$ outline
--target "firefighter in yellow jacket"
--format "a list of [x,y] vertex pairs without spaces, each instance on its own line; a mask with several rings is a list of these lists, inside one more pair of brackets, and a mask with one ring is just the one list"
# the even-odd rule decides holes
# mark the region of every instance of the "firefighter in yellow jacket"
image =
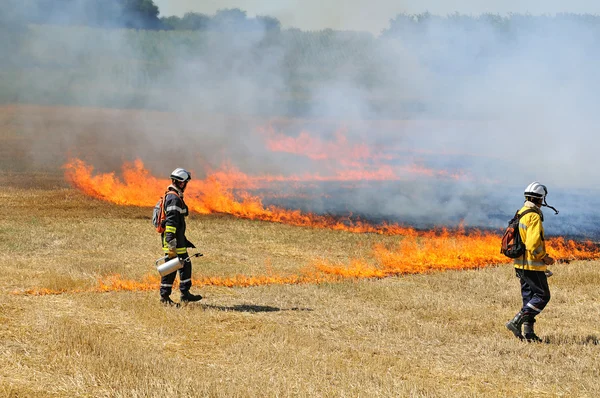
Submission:
[[525,254],[513,261],[517,276],[520,280],[522,300],[523,304],[522,308],[506,326],[519,339],[531,342],[538,342],[542,341],[535,333],[534,328],[535,318],[547,305],[551,297],[547,277],[547,266],[552,264],[556,261],[546,253],[544,235],[542,206],[546,206],[554,210],[557,215],[557,210],[546,203],[547,188],[538,182],[533,182],[524,190],[525,203],[517,213],[521,214],[526,211],[532,209],[521,217],[519,224],[519,232],[526,249]]

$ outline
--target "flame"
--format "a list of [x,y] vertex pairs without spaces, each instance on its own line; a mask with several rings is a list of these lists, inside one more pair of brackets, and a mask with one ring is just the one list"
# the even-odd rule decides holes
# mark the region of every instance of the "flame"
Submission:
[[[307,213],[303,213],[298,210],[288,210],[274,206],[264,206],[260,198],[249,193],[243,187],[258,187],[258,182],[273,181],[284,181],[275,177],[252,178],[234,169],[229,168],[210,174],[203,180],[196,180],[188,186],[186,193],[186,201],[191,211],[202,214],[219,213],[229,214],[241,218],[276,222],[299,226],[308,226],[316,228],[325,228],[363,233],[368,232],[383,234],[415,234],[414,229],[393,224],[385,224],[375,226],[359,221],[342,220],[338,218]],[[93,175],[93,168],[77,158],[64,165],[66,181],[90,196],[120,205],[128,205],[152,207],[169,184],[170,180],[160,180],[150,175],[140,160],[123,164],[122,181],[112,173]],[[347,173],[343,179],[350,180],[359,176]]]
[[[496,250],[498,235],[493,233],[475,231],[467,235],[462,227],[455,231],[444,229],[429,231],[418,231],[411,227],[385,223],[376,226],[359,220],[355,221],[285,209],[273,206],[265,207],[259,198],[243,191],[237,193],[237,199],[232,189],[240,179],[249,179],[245,174],[238,172],[231,176],[223,171],[214,175],[210,175],[204,180],[194,180],[186,192],[186,201],[191,211],[203,214],[216,213],[230,214],[237,217],[284,223],[293,225],[332,229],[358,233],[375,233],[389,235],[402,235],[406,237],[423,237],[432,242],[447,241],[451,239],[455,242],[465,240],[470,244],[480,241],[488,243],[486,252],[493,252],[492,248]],[[75,187],[91,196],[117,204],[151,207],[169,184],[169,180],[160,180],[151,176],[139,160],[132,163],[125,163],[123,167],[123,182],[114,176],[114,172],[92,176],[93,168],[77,158],[64,165],[66,179]],[[593,248],[586,243],[578,243],[571,240],[565,241],[562,237],[548,240],[549,251],[555,250],[561,258],[570,253],[580,259]],[[473,250],[464,245],[460,251],[472,252]],[[496,260],[502,259],[497,255]]]
[[[266,264],[266,275],[257,275],[253,276],[237,275],[231,277],[205,276],[193,279],[193,285],[197,287],[215,286],[228,287],[248,287],[268,285],[305,284],[316,284],[328,282],[337,282],[348,279],[383,278],[411,274],[420,274],[440,271],[478,269],[507,263],[507,258],[498,252],[499,235],[479,232],[467,234],[462,230],[457,232],[443,230],[439,232],[431,231],[420,236],[415,235],[402,237],[393,248],[388,248],[381,244],[374,244],[371,255],[374,260],[359,258],[351,259],[348,264],[335,263],[325,259],[315,259],[296,274],[280,275],[274,272],[270,260]],[[66,293],[128,291],[144,291],[157,290],[160,284],[160,277],[156,274],[146,276],[140,281],[125,279],[119,275],[113,275],[98,279],[96,286],[86,289],[69,290],[65,289],[31,288],[24,291],[14,291],[13,294],[41,295],[50,295]],[[592,260],[600,258],[600,248],[592,242],[577,242],[559,237],[548,240],[547,247],[549,254],[560,261],[565,262],[572,260]]]
[[82,161],[78,159],[74,159],[62,167],[65,169],[65,178],[74,186],[86,194],[90,196],[120,205],[151,206],[157,201],[156,193],[163,191],[168,184],[151,176],[144,168],[143,164],[139,159],[132,163],[125,163],[122,168],[124,184],[116,177],[114,173],[109,173],[92,176],[93,167],[86,164]]
[[304,130],[296,137],[291,137],[284,134],[275,132],[272,126],[264,127],[258,129],[262,134],[266,136],[266,145],[269,150],[276,152],[282,152],[302,155],[314,160],[337,159],[343,163],[350,161],[347,159],[362,159],[366,160],[385,157],[383,153],[374,153],[366,144],[350,144],[346,137],[346,129],[339,130],[335,132],[335,140],[331,141],[325,141],[317,137],[314,137]]
[[[499,156],[487,154],[465,152],[453,149],[443,148],[436,150],[425,148],[406,147],[391,143],[386,143],[385,148],[371,147],[363,143],[359,144],[351,144],[347,138],[348,128],[344,127],[334,131],[334,140],[324,140],[306,131],[302,130],[295,138],[283,133],[276,132],[272,124],[255,128],[257,132],[265,138],[266,147],[272,151],[289,153],[307,157],[314,160],[337,159],[343,162],[351,162],[351,159],[375,160],[392,160],[400,158],[402,154],[415,154],[440,157],[441,156],[482,157],[492,159],[503,159]],[[436,129],[445,128],[442,126],[437,126]]]
[[[394,167],[385,162],[399,159],[398,148],[375,149],[365,144],[350,144],[346,136],[348,130],[344,129],[336,131],[333,140],[326,141],[305,131],[301,131],[297,137],[291,137],[282,133],[277,133],[271,125],[257,129],[265,138],[266,147],[271,151],[289,153],[306,157],[312,160],[323,161],[328,161],[328,168],[334,167],[333,179],[340,181],[356,180],[395,181],[406,180],[410,175],[425,176],[446,179],[469,179],[473,178],[466,172],[461,170],[453,171],[429,169],[422,164],[412,163]],[[429,151],[412,151],[414,152],[434,154]],[[313,176],[314,179],[324,181],[318,176]]]
[[[466,234],[463,230],[456,233],[445,230],[438,233],[430,232],[422,236],[407,236],[400,239],[394,247],[388,248],[381,244],[374,245],[372,252],[373,261],[361,258],[351,259],[348,264],[335,263],[325,259],[315,259],[297,274],[279,275],[273,272],[270,262],[266,263],[266,275],[247,276],[237,275],[231,277],[205,276],[193,279],[193,285],[197,287],[215,286],[228,287],[248,287],[268,285],[311,284],[334,282],[351,279],[381,278],[411,274],[420,274],[440,271],[478,269],[507,263],[507,258],[498,252],[499,236],[489,233]],[[144,291],[157,290],[160,284],[160,277],[156,274],[146,276],[140,281],[125,279],[119,275],[113,275],[98,279],[96,286],[86,289],[61,289],[33,288],[22,291],[14,291],[13,294],[41,295],[87,292],[135,291]],[[591,242],[576,242],[562,238],[552,238],[547,241],[549,254],[560,261],[579,260],[592,260],[600,258],[600,248]]]
[[[466,232],[463,227],[453,230],[443,228],[430,231],[418,231],[413,228],[392,224],[372,225],[358,221],[345,220],[275,207],[264,207],[260,199],[244,191],[238,192],[240,185],[247,187],[256,186],[257,182],[267,181],[248,176],[234,169],[225,169],[208,175],[204,180],[196,180],[188,188],[186,199],[191,211],[204,214],[216,212],[230,214],[237,217],[361,233],[367,232],[401,236],[393,247],[387,247],[381,244],[374,245],[370,258],[353,258],[346,264],[332,262],[326,259],[315,259],[296,275],[279,275],[273,272],[270,263],[267,268],[267,275],[222,277],[214,276],[204,276],[193,280],[195,286],[211,286],[242,287],[281,284],[298,284],[331,282],[345,279],[378,278],[436,271],[472,269],[507,263],[506,258],[499,253],[499,234],[482,231]],[[112,173],[93,175],[93,168],[80,160],[74,159],[65,165],[65,176],[71,184],[88,195],[121,205],[152,206],[169,182],[151,177],[139,160],[123,166],[122,181]],[[547,239],[547,248],[550,255],[561,260],[591,260],[600,258],[600,248],[592,242],[577,242],[559,237]],[[96,287],[68,292],[91,291],[95,292],[118,291],[140,291],[157,289],[160,281],[157,275],[148,275],[140,281],[124,279],[119,274],[100,278]],[[67,289],[32,288],[15,294],[30,294],[37,295],[66,293]]]
[[[276,222],[299,226],[308,226],[316,228],[324,228],[354,232],[370,232],[384,234],[415,234],[414,228],[384,224],[380,226],[375,226],[359,221],[352,221],[293,210],[289,210],[273,206],[265,207],[260,198],[245,191],[236,191],[235,196],[232,188],[239,180],[250,181],[243,173],[238,172],[230,175],[223,171],[208,176],[203,180],[196,180],[186,189],[186,203],[191,211],[202,214],[217,213],[229,214],[241,218]],[[73,186],[90,196],[120,205],[153,206],[171,181],[152,178],[144,168],[142,162],[138,160],[131,164],[127,163],[123,166],[123,181],[119,180],[113,173],[92,175],[93,168],[77,158],[64,165],[65,177]]]

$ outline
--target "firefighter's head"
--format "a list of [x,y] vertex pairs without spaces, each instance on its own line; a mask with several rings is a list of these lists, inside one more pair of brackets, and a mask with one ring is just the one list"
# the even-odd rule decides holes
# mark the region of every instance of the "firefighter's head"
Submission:
[[177,168],[171,173],[170,177],[174,186],[175,186],[183,192],[186,188],[187,184],[191,179],[191,173],[186,170],[182,168]]
[[551,206],[547,204],[546,199],[547,194],[548,196],[548,191],[545,185],[540,184],[539,182],[535,181],[530,184],[525,188],[524,195],[526,200],[531,202],[539,207],[543,206],[548,207],[555,211],[555,214],[558,214],[558,210]]
[[543,204],[546,196],[548,192],[546,186],[543,185],[536,181],[528,185],[525,189],[524,193],[525,199],[535,204],[539,207]]

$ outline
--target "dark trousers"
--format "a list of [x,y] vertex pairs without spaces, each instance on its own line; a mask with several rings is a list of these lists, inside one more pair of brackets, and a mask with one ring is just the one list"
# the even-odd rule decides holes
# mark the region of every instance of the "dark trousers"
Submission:
[[[191,260],[188,254],[186,253],[178,256],[180,261],[184,267],[178,270],[180,277],[180,281],[179,288],[181,292],[189,291],[192,285],[191,274],[192,276],[192,267]],[[177,274],[177,272],[173,272],[169,274],[161,277],[160,294],[162,297],[171,295],[173,284]]]
[[531,315],[535,317],[537,315],[543,310],[550,300],[551,296],[548,283],[547,277],[543,271],[535,271],[516,269],[516,273],[520,280],[523,305],[522,309],[522,313]]

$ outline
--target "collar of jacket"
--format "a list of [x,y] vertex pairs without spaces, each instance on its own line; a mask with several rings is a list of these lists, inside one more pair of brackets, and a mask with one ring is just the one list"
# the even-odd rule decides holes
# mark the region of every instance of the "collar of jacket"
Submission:
[[525,201],[524,206],[529,208],[533,208],[542,215],[543,215],[543,213],[541,209],[536,205],[533,202],[529,201]]
[[173,190],[177,192],[180,197],[183,198],[183,193],[180,189],[175,186],[171,184],[168,188],[169,190]]

